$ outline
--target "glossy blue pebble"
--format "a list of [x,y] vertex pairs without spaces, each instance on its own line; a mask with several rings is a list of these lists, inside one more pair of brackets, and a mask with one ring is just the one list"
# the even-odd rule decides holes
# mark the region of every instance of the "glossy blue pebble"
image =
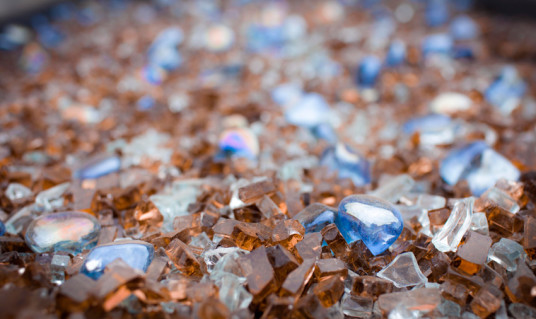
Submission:
[[440,114],[430,114],[411,119],[406,122],[403,126],[403,133],[410,135],[416,132],[420,132],[433,131],[448,126],[451,122],[451,118],[447,116]]
[[320,232],[324,227],[335,222],[337,211],[331,207],[318,203],[313,203],[293,217],[293,219],[298,220],[304,227],[306,233],[316,232]]
[[386,64],[389,66],[394,67],[400,65],[404,63],[406,59],[406,47],[405,43],[400,40],[394,40],[390,45],[387,53],[386,60]]
[[451,37],[447,34],[439,33],[441,34],[435,34],[427,36],[424,40],[422,46],[422,52],[424,56],[431,54],[442,54],[447,55],[451,54],[453,47],[453,41]]
[[427,3],[425,13],[425,17],[427,25],[433,27],[441,26],[447,22],[449,18],[449,12],[448,8],[447,1],[443,0],[432,0]]
[[81,268],[80,273],[88,276],[94,279],[98,279],[103,274],[105,267],[116,259],[120,258],[131,267],[145,272],[146,271],[154,256],[154,246],[142,241],[126,240],[124,241],[107,244],[96,247],[89,253]]
[[387,202],[376,197],[365,195],[352,195],[343,199],[339,205],[338,213],[336,219],[336,224],[339,230],[346,240],[350,242],[361,239],[374,256],[380,254],[389,248],[401,234],[403,227],[403,221],[400,213],[394,206]]
[[312,129],[322,123],[325,123],[330,110],[329,106],[322,95],[315,93],[307,93],[302,96],[294,105],[285,110],[285,118],[287,122],[294,125]]
[[6,230],[5,224],[1,221],[0,222],[0,236],[3,236],[5,234]]
[[478,36],[479,30],[477,25],[474,20],[467,16],[463,15],[453,19],[450,25],[450,33],[455,40],[468,40],[476,38]]
[[74,173],[74,177],[80,179],[92,179],[100,177],[119,171],[121,164],[120,158],[116,156],[111,156],[90,164],[78,170]]
[[484,95],[486,100],[491,104],[501,109],[507,107],[508,103],[511,99],[520,99],[525,93],[527,86],[524,81],[520,78],[516,69],[512,66],[508,66],[503,68],[499,77],[489,86]]
[[361,86],[368,87],[374,86],[380,74],[381,68],[381,60],[374,56],[368,56],[362,59],[357,70],[356,79],[357,84]]
[[498,180],[503,179],[514,181],[518,179],[520,175],[519,171],[510,161],[494,150],[482,141],[477,141],[465,146],[450,152],[447,156],[440,164],[440,175],[445,182],[450,185],[454,185],[459,181],[466,180],[473,195],[479,196],[495,184]]
[[370,172],[370,163],[360,154],[358,152],[347,145],[339,143],[335,146],[332,146],[327,148],[322,155],[320,163],[323,166],[327,167],[330,172],[338,172],[338,178],[350,178],[356,186],[362,186],[370,183],[371,179]]
[[481,154],[488,146],[484,141],[478,141],[456,149],[452,150],[440,164],[440,168],[439,169],[440,175],[445,182],[450,185],[454,185],[461,180],[463,176],[471,166],[475,158]]

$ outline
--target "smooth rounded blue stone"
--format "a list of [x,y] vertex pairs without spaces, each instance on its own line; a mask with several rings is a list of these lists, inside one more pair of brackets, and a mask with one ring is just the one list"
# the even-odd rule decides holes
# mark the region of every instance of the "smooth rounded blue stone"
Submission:
[[92,179],[107,175],[111,173],[119,171],[121,165],[121,161],[119,157],[115,156],[110,156],[112,157],[107,157],[95,163],[92,163],[83,168],[78,170],[74,173],[74,177],[80,179]]
[[516,69],[512,66],[508,66],[503,68],[500,75],[487,89],[484,94],[486,100],[491,104],[501,109],[511,98],[521,98],[525,93],[527,86],[525,82],[520,78]]
[[374,256],[380,254],[389,248],[401,234],[403,227],[403,221],[400,212],[391,204],[381,199],[372,196],[364,195],[352,195],[343,199],[340,203],[336,220],[336,224],[344,238],[349,242],[355,241],[354,238],[360,238]]
[[473,59],[476,57],[472,48],[468,46],[456,46],[453,48],[452,57],[455,59]]
[[319,232],[326,226],[335,222],[337,212],[334,208],[318,203],[312,203],[292,218],[297,220],[303,225],[305,229],[305,233]]
[[371,180],[370,171],[370,163],[360,154],[358,152],[347,145],[340,143],[335,146],[328,147],[322,155],[320,162],[321,165],[327,167],[330,172],[338,172],[338,178],[350,178],[356,186],[361,186],[369,184]]
[[137,103],[138,110],[143,111],[149,110],[150,109],[155,105],[155,101],[151,96],[145,95],[138,100]]
[[379,76],[381,69],[381,60],[374,56],[368,56],[363,58],[360,63],[358,68],[356,76],[357,84],[363,86],[368,87],[373,86],[376,82]]
[[149,56],[148,58],[151,63],[160,67],[168,71],[176,70],[181,65],[183,60],[181,55],[176,47],[165,45],[160,45],[149,51]]
[[298,126],[309,128],[313,128],[322,123],[326,122],[328,113],[330,112],[329,106],[322,95],[315,93],[307,93],[292,106],[285,111],[285,117],[288,123]]
[[103,273],[106,266],[115,260],[120,258],[131,267],[145,272],[146,271],[154,256],[154,246],[142,241],[128,240],[120,242],[116,242],[95,247],[91,251],[87,256],[79,272],[94,279],[98,279]]
[[441,26],[447,22],[449,18],[449,9],[447,3],[447,1],[443,0],[432,0],[427,2],[427,6],[425,12],[425,17],[427,25],[433,27]]
[[416,132],[420,132],[427,131],[436,130],[439,128],[448,126],[452,121],[450,117],[440,114],[429,114],[417,118],[411,119],[404,124],[402,128],[404,133],[410,135]]
[[400,65],[404,63],[406,59],[406,47],[405,43],[399,40],[394,40],[390,45],[387,54],[386,59],[386,63],[387,65],[392,67]]
[[0,236],[3,236],[5,234],[6,230],[5,224],[1,221],[0,222]]
[[450,33],[455,40],[468,40],[476,38],[478,36],[479,30],[478,26],[474,20],[467,16],[463,15],[464,16],[459,16],[452,20],[450,27]]
[[490,147],[483,141],[477,141],[451,151],[447,156],[440,164],[439,171],[440,175],[445,182],[450,185],[454,185],[463,178],[464,174],[468,172],[475,164],[475,159],[482,154],[482,152]]
[[438,34],[428,35],[424,40],[422,46],[422,52],[424,56],[431,54],[443,54],[447,55],[451,53],[453,48],[453,39],[447,34],[442,33]]
[[335,131],[331,125],[327,123],[321,123],[313,128],[312,131],[313,135],[318,139],[322,139],[332,144],[336,143],[338,139],[337,135]]

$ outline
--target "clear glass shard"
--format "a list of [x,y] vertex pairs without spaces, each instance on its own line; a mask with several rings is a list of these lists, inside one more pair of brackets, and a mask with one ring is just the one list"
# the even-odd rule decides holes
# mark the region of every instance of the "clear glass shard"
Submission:
[[489,235],[489,227],[486,215],[487,214],[483,213],[475,212],[472,217],[471,219],[470,230],[474,231],[483,235]]
[[392,203],[396,203],[400,198],[408,193],[416,183],[408,174],[402,174],[391,179],[373,191],[368,194],[376,197],[381,198]]
[[521,245],[516,242],[506,238],[501,238],[501,240],[493,245],[489,251],[488,258],[489,261],[494,261],[499,264],[506,268],[508,271],[512,272],[516,271],[517,267],[517,260],[524,257],[526,253],[525,252],[522,245]]
[[516,201],[516,200],[503,191],[495,187],[492,187],[485,192],[481,197],[482,200],[489,201],[506,210],[514,214],[516,214],[520,209],[520,207]]
[[442,252],[453,251],[455,252],[464,234],[469,229],[473,213],[474,201],[475,201],[474,197],[469,197],[457,202],[454,207],[447,221],[440,231],[434,235],[432,242],[437,249]]
[[378,277],[391,281],[395,286],[399,288],[415,286],[427,283],[427,279],[421,271],[417,263],[417,260],[412,252],[407,252],[397,256],[393,261],[379,272],[377,274]]

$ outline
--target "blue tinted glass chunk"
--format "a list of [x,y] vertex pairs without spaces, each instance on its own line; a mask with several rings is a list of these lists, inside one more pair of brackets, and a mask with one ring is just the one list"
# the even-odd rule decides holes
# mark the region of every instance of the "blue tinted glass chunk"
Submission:
[[451,151],[440,164],[439,172],[443,180],[450,185],[454,185],[462,180],[467,180],[470,189],[474,196],[479,196],[492,186],[499,180],[503,178],[509,180],[514,181],[518,179],[520,175],[519,171],[513,164],[482,141],[477,141],[457,149]]
[[112,243],[96,247],[89,253],[81,268],[80,273],[84,274],[94,279],[98,279],[103,274],[105,267],[116,259],[120,258],[124,261],[131,267],[145,272],[146,271],[154,256],[154,246],[143,241],[125,240],[126,241]]
[[259,151],[259,146],[257,137],[249,128],[233,128],[225,130],[221,135],[219,142],[220,153],[216,157],[227,157],[225,156],[248,158],[253,160],[257,158]]
[[6,230],[5,224],[1,221],[0,222],[0,236],[3,236],[5,234]]
[[478,36],[479,30],[478,26],[473,19],[467,16],[463,15],[464,16],[459,16],[452,20],[450,27],[450,33],[455,40],[468,40],[476,38]]
[[370,163],[360,154],[347,145],[340,143],[336,144],[338,145],[327,148],[322,155],[320,164],[328,168],[332,172],[337,171],[339,178],[350,178],[356,186],[362,186],[370,183],[371,179],[370,172]]
[[401,234],[403,227],[403,221],[400,213],[394,206],[387,202],[376,197],[365,195],[352,195],[343,199],[339,206],[336,223],[341,233],[347,241],[352,242],[360,238],[374,256],[380,254],[391,246]]
[[362,86],[369,87],[374,86],[379,76],[381,69],[381,60],[374,56],[368,56],[362,59],[357,70],[356,79],[357,84]]
[[387,53],[386,62],[387,65],[392,67],[400,65],[404,63],[406,59],[406,46],[404,42],[400,40],[394,40],[390,45]]
[[73,211],[44,215],[37,218],[31,222],[26,231],[25,238],[27,245],[34,251],[39,253],[50,251],[64,251],[72,253],[78,253],[85,249],[89,248],[96,244],[100,231],[100,225],[96,218],[86,213]]
[[112,157],[107,157],[96,162],[91,163],[80,169],[74,172],[74,177],[80,179],[92,179],[107,175],[116,172],[120,170],[121,164],[120,158],[116,156],[110,156]]
[[510,113],[517,105],[519,101],[526,92],[527,86],[525,82],[520,77],[515,67],[509,66],[502,69],[500,76],[487,88],[484,94],[485,98],[489,103],[498,108],[505,113]]
[[441,26],[447,22],[449,18],[449,9],[447,3],[447,1],[443,0],[432,0],[427,2],[426,10],[425,13],[425,17],[427,25],[433,27]]
[[447,34],[439,33],[441,34],[435,34],[427,36],[424,40],[422,46],[422,53],[425,57],[430,54],[442,54],[447,55],[451,54],[453,46],[453,41],[451,37]]
[[291,124],[307,128],[313,128],[318,125],[327,121],[327,115],[329,114],[330,110],[329,106],[322,95],[315,93],[307,93],[300,98],[294,105],[285,110],[285,119]]
[[292,218],[299,221],[304,227],[306,233],[316,232],[320,232],[324,227],[335,222],[336,215],[337,213],[336,209],[330,207],[319,203],[313,203],[297,214]]

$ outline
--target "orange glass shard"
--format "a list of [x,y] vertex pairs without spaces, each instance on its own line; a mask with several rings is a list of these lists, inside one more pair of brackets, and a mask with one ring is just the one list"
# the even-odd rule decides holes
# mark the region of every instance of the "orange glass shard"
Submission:
[[315,270],[315,275],[320,281],[324,278],[336,275],[342,278],[346,278],[348,271],[344,262],[336,258],[329,258],[327,259],[321,259],[317,260]]
[[176,268],[185,274],[191,276],[202,276],[203,274],[201,269],[201,265],[189,247],[179,239],[175,239],[166,247],[166,254],[169,258],[174,264]]
[[238,198],[242,201],[247,204],[251,204],[262,198],[263,195],[269,195],[275,192],[276,189],[272,182],[267,180],[253,183],[243,187],[239,188],[238,193]]
[[298,297],[301,293],[312,277],[314,269],[315,260],[311,259],[306,259],[308,260],[304,260],[302,264],[288,275],[282,286],[282,295],[289,295]]
[[348,245],[335,224],[331,224],[326,226],[322,229],[321,233],[324,239],[335,256],[340,259],[344,259],[348,253],[349,249]]
[[310,259],[315,259],[319,258],[322,251],[321,246],[322,241],[322,237],[321,233],[317,232],[305,234],[303,239],[294,246],[297,254],[301,260]]
[[318,298],[322,304],[325,308],[329,308],[338,302],[344,292],[344,286],[342,278],[337,275],[332,276],[324,278],[313,288],[313,292]]
[[273,230],[272,235],[272,240],[274,243],[278,243],[288,249],[292,249],[298,242],[302,240],[305,233],[305,229],[297,220],[291,219],[283,220],[277,222]]
[[373,298],[375,301],[380,295],[392,292],[394,287],[393,283],[391,281],[373,276],[359,276],[354,278],[351,293],[358,296]]

